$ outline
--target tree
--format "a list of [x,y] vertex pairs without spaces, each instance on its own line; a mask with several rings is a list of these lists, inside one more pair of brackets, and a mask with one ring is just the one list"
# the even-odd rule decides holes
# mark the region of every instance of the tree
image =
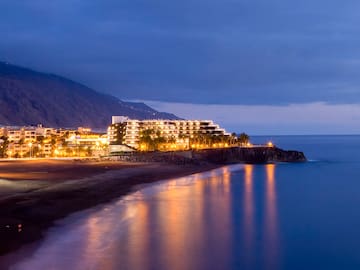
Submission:
[[18,143],[20,146],[24,145],[25,141],[24,137],[23,139],[22,137],[18,142]]
[[20,149],[21,153],[20,151],[21,155],[20,153],[21,159],[23,157],[23,153],[22,148],[24,147],[22,147],[25,143],[25,139],[23,138],[21,138],[18,143],[20,146],[21,151]]
[[92,156],[93,152],[91,148],[92,147],[87,147],[86,151],[86,155],[89,157]]
[[238,138],[237,137],[236,133],[232,133],[229,140],[229,144],[231,145],[235,145],[237,141]]
[[140,141],[139,139],[140,144],[145,145],[146,147],[146,148],[142,150],[154,150],[153,147],[153,141],[152,137],[154,133],[154,129],[145,129],[140,131]]
[[43,142],[45,138],[44,136],[37,136],[36,139],[37,143],[41,145],[43,145]]
[[0,138],[0,157],[5,158],[7,155],[7,150],[9,143],[8,138],[9,137],[3,136],[1,137]]
[[145,149],[141,149],[143,150],[154,151],[159,149],[161,145],[167,142],[166,138],[162,136],[161,132],[160,130],[150,129],[145,129],[140,132],[140,144],[142,144],[146,146]]
[[249,143],[250,139],[250,136],[245,133],[241,133],[238,137],[238,139],[237,139],[239,144],[242,145],[247,145],[245,144]]
[[170,136],[170,137],[166,139],[166,143],[176,143],[176,138],[174,136]]
[[36,156],[40,156],[41,158],[42,154],[42,148],[44,147],[44,143],[45,137],[41,135],[39,136],[37,136],[36,139],[37,144],[33,151],[35,157]]

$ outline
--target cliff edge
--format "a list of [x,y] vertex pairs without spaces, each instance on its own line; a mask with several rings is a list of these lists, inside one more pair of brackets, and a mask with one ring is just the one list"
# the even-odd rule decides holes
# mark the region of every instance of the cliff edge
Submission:
[[200,160],[205,160],[209,162],[218,164],[237,163],[248,163],[259,164],[263,163],[286,162],[303,162],[307,161],[307,160],[303,152],[296,151],[292,150],[288,151],[275,147],[253,147],[249,148],[239,147],[231,147],[233,148],[211,149],[193,151],[193,158]]

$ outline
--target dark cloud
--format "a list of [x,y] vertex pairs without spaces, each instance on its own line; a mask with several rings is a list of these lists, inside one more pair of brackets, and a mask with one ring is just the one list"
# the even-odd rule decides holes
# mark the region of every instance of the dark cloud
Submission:
[[42,70],[61,74],[82,82],[100,91],[111,93],[125,99],[138,99],[201,103],[244,104],[278,104],[301,103],[322,101],[332,103],[360,103],[360,92],[358,88],[360,76],[360,18],[357,13],[360,3],[355,0],[342,1],[320,0],[315,1],[259,0],[125,0],[121,1],[113,0],[45,0],[14,0],[10,1],[0,0],[0,30],[3,37],[0,41],[0,57],[8,61]]

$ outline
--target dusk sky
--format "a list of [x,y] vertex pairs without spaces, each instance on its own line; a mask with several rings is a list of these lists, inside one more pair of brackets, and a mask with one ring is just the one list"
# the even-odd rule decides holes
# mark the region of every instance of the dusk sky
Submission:
[[124,100],[142,100],[157,109],[172,112],[182,117],[214,119],[230,131],[245,131],[251,134],[360,134],[360,128],[360,1],[304,0],[300,1],[274,0],[104,0],[0,0],[0,60],[42,71],[62,75],[85,84],[94,89],[114,95]]

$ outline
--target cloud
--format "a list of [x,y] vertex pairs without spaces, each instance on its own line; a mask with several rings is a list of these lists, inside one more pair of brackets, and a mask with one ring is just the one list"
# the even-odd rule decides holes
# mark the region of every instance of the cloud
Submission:
[[342,2],[333,0],[299,1],[275,0],[271,1],[259,0],[182,0],[127,0],[89,1],[79,0],[29,1],[0,1],[0,30],[4,38],[0,40],[0,57],[7,61],[47,72],[57,73],[84,83],[100,91],[110,93],[125,99],[140,99],[203,104],[210,103],[242,105],[287,105],[297,103],[326,102],[336,104],[360,104],[360,73],[359,28],[360,18],[357,11],[360,5],[358,0]]
[[340,105],[321,103],[293,104],[285,106],[278,106],[260,105],[256,106],[244,105],[229,105],[213,104],[209,105],[199,104],[173,103],[154,101],[142,101],[156,109],[162,111],[171,112],[186,119],[212,119],[231,132],[240,132],[244,131],[254,135],[282,135],[325,134],[360,134],[360,127],[358,124],[360,120],[360,105],[356,104],[344,104]]

